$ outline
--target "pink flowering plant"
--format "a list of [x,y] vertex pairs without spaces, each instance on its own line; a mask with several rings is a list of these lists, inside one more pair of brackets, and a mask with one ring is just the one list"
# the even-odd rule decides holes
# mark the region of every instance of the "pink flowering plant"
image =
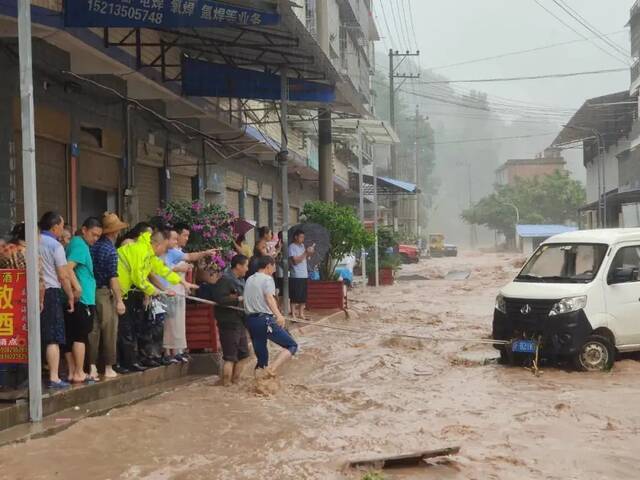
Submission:
[[216,271],[222,271],[234,254],[234,241],[233,224],[235,220],[235,213],[226,211],[224,207],[216,204],[204,204],[198,201],[178,201],[168,203],[166,207],[158,213],[168,225],[174,225],[182,223],[190,225],[190,235],[189,242],[185,250],[189,252],[201,251],[215,248],[220,249],[220,253],[212,257],[204,258],[205,268]]

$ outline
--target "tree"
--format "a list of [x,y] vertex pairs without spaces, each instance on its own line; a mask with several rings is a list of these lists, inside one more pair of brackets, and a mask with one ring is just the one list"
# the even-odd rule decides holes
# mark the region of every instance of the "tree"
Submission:
[[322,280],[333,280],[338,262],[348,255],[370,247],[374,242],[374,236],[366,230],[352,208],[347,206],[341,206],[337,204],[318,201],[305,203],[302,215],[305,222],[318,224],[324,226],[330,234],[330,244],[328,253],[320,266],[320,275]]
[[584,187],[581,183],[571,178],[567,172],[557,171],[553,174],[529,179],[516,178],[514,184],[497,186],[495,192],[483,198],[470,208],[464,211],[461,216],[467,223],[486,226],[491,229],[496,230],[504,234],[507,239],[515,239],[516,209],[520,217],[520,224],[556,224],[577,223],[579,215],[578,210],[586,202],[586,195]]

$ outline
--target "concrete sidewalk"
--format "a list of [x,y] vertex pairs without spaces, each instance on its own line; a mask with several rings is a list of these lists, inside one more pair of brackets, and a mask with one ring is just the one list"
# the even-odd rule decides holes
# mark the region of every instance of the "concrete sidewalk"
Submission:
[[220,373],[220,354],[194,354],[190,363],[155,368],[142,372],[121,375],[113,379],[105,380],[89,385],[79,385],[63,391],[45,391],[43,402],[44,421],[38,425],[29,423],[29,409],[28,400],[19,399],[14,403],[0,404],[0,445],[11,443],[54,433],[71,425],[77,421],[88,416],[100,415],[112,409],[140,401],[176,387]]

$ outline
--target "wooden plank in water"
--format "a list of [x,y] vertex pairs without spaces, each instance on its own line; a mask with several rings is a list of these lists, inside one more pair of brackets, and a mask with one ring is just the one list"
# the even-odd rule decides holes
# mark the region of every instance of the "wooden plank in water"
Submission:
[[374,468],[387,468],[413,466],[418,465],[428,459],[454,455],[460,452],[460,447],[451,447],[442,449],[425,451],[393,456],[387,456],[370,459],[351,461],[347,464],[351,468],[359,468],[363,467]]

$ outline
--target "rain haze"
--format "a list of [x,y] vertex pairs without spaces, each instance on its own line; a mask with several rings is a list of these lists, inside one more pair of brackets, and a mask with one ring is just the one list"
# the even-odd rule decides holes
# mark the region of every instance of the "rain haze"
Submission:
[[[401,73],[421,73],[421,79],[409,79],[401,88],[401,99],[411,111],[419,104],[434,130],[434,163],[432,199],[428,230],[444,231],[455,242],[488,244],[496,240],[491,231],[471,232],[460,216],[465,208],[493,191],[496,169],[509,159],[533,158],[551,144],[564,125],[587,99],[629,89],[629,30],[626,26],[633,1],[607,2],[607,15],[602,14],[602,2],[597,0],[567,1],[559,4],[551,0],[501,0],[450,2],[413,1],[407,14],[414,22],[390,15],[400,5],[394,1],[376,2],[376,16],[382,39],[379,47],[378,71],[383,77],[388,75],[387,60],[382,56],[391,48],[401,51],[420,51],[419,59],[412,58],[398,69]],[[582,182],[586,181],[581,145],[573,145],[561,152],[573,177]],[[553,78],[488,82],[455,82],[461,80],[478,80],[576,73],[602,70],[621,70],[607,73]],[[487,95],[488,107],[492,113],[484,118],[477,105],[460,105],[472,91]],[[594,29],[595,34],[573,16],[577,14]]]

